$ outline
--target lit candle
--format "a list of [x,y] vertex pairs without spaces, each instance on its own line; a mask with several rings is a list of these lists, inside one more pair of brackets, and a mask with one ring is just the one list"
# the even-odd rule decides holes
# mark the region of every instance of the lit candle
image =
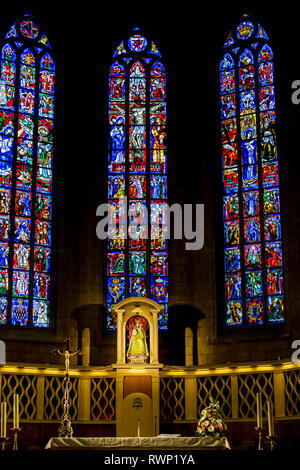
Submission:
[[19,429],[19,396],[18,394],[14,394],[13,397],[13,428],[15,429]]
[[262,405],[261,392],[259,392],[256,394],[257,408],[257,428],[262,428]]
[[267,402],[268,418],[268,423],[269,437],[274,437],[274,427],[273,410],[273,403],[270,401]]
[[1,422],[0,437],[2,438],[6,438],[6,418],[7,404],[6,402],[2,402],[1,405]]

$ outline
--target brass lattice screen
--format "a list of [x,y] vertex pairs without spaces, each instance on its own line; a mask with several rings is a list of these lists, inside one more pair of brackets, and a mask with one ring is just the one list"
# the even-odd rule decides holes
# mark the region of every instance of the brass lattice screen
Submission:
[[231,376],[205,376],[197,378],[197,415],[199,419],[201,414],[202,409],[209,405],[209,397],[211,396],[214,401],[219,401],[221,414],[222,414],[224,418],[231,418],[232,413],[231,392]]
[[[64,395],[63,384],[64,377],[54,376],[45,376],[44,403],[44,419],[51,420],[61,420],[63,415],[63,399]],[[70,378],[69,389],[70,403],[70,407],[69,412],[71,420],[76,420],[78,416],[78,378]]]
[[[203,373],[203,369],[190,371],[189,369],[173,373],[162,371],[160,378],[160,418],[161,422],[199,420],[202,409],[208,406],[210,395],[214,401],[219,401],[221,412],[225,419],[236,419],[240,420],[256,418],[256,393],[261,392],[264,418],[267,418],[267,400],[272,400],[274,407],[275,416],[295,418],[300,416],[300,366],[286,365],[260,370],[256,366],[255,370],[236,369],[218,374],[214,372]],[[52,375],[50,370],[44,373],[38,370],[33,374],[33,368],[11,366],[11,373],[6,365],[0,373],[0,401],[7,401],[7,416],[10,421],[13,416],[13,393],[20,394],[20,419],[28,421],[60,421],[63,415],[64,375],[55,370]],[[102,422],[112,423],[117,421],[116,410],[116,377],[107,373],[88,376],[84,370],[83,374],[80,370],[73,372],[69,382],[70,402],[70,417],[72,421]]]
[[92,378],[91,381],[90,413],[90,420],[115,420],[115,378]]
[[263,416],[267,417],[267,401],[270,400],[274,402],[273,393],[273,373],[253,373],[251,374],[243,374],[238,376],[238,410],[240,418],[255,418],[257,413],[256,402],[256,393],[261,392],[262,400],[262,408]]
[[285,385],[285,409],[286,415],[294,416],[300,414],[300,370],[295,370],[293,371],[287,371],[284,373]]
[[176,378],[172,377],[160,378],[160,405],[161,403],[160,409],[161,419],[162,421],[177,420],[185,420],[185,404],[184,377]]
[[29,375],[7,374],[2,374],[1,401],[7,401],[7,419],[13,419],[13,394],[19,394],[20,400],[20,419],[25,419],[32,420],[36,418],[37,408],[36,397],[37,399],[37,376]]

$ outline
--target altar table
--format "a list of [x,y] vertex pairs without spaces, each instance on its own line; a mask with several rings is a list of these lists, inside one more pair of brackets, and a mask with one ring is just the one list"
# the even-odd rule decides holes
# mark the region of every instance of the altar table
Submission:
[[223,450],[230,449],[230,445],[226,437],[216,439],[209,437],[177,437],[96,437],[84,438],[80,437],[64,438],[51,438],[44,449],[57,450],[109,450],[113,449],[120,450],[137,449],[165,450]]

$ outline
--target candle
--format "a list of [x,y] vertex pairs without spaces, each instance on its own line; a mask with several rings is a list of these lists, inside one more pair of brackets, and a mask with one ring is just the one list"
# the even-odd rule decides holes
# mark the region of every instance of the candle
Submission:
[[19,396],[18,394],[14,394],[13,397],[13,428],[15,429],[19,429]]
[[140,437],[140,418],[138,418],[138,437]]
[[273,403],[270,401],[267,402],[268,418],[268,423],[269,437],[274,437],[274,427],[273,410]]
[[257,428],[262,428],[262,403],[261,394],[259,391],[256,395],[257,407]]
[[2,438],[6,438],[6,416],[7,404],[6,402],[2,402],[1,405],[1,422],[0,437]]

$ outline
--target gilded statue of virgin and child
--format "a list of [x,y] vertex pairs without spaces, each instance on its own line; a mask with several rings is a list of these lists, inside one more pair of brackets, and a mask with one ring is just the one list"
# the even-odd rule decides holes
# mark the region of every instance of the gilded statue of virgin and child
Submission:
[[130,362],[145,362],[149,356],[148,348],[145,330],[142,325],[140,319],[137,319],[133,327],[129,341],[129,344],[127,352],[127,357]]

